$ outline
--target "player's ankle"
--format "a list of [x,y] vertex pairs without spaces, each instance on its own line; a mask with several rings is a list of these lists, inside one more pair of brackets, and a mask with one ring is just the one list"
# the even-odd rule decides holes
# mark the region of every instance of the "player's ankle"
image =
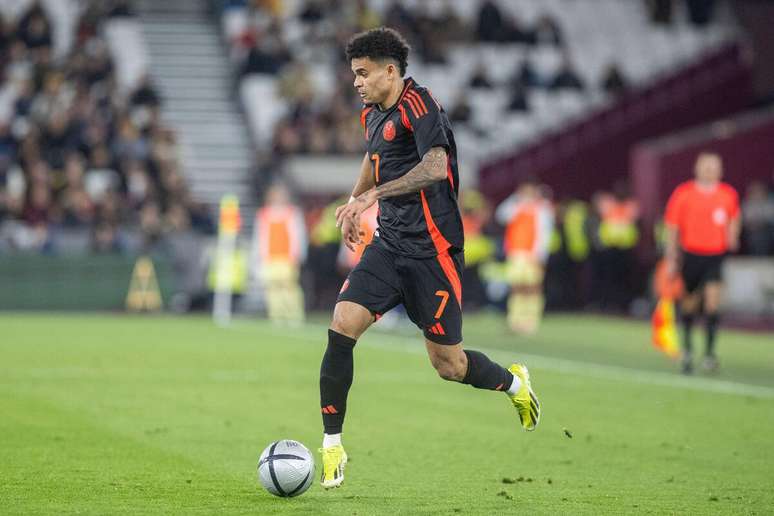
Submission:
[[326,448],[334,446],[341,445],[341,433],[330,434],[324,433],[322,448]]

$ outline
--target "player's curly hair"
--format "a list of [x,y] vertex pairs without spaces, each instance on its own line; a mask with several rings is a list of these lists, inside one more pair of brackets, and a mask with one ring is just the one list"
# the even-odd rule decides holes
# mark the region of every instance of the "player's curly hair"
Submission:
[[348,63],[355,58],[361,58],[365,57],[374,60],[393,59],[398,65],[401,77],[405,75],[410,46],[399,32],[393,29],[385,27],[379,27],[354,35],[346,45],[346,55]]

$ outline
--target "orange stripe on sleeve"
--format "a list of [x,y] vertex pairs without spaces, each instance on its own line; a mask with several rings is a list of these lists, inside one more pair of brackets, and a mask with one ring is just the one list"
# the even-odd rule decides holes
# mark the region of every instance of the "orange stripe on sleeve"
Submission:
[[420,116],[419,112],[416,105],[411,98],[407,95],[404,100],[409,106],[410,107],[415,118],[419,118]]
[[402,104],[398,104],[398,108],[401,114],[401,121],[403,126],[408,130],[413,132],[413,128],[411,124],[410,120],[406,112],[405,106]]
[[425,115],[428,111],[426,106],[420,95],[414,90],[412,90],[408,92],[407,96],[409,96],[417,102],[418,106],[423,113]]

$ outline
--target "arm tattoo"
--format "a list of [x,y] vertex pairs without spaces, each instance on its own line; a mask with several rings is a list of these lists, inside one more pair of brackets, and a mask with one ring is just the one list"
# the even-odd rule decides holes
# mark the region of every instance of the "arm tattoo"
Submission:
[[377,199],[396,196],[419,191],[424,188],[446,177],[446,163],[447,157],[446,150],[442,147],[433,147],[423,156],[422,161],[402,177],[386,183],[376,188]]

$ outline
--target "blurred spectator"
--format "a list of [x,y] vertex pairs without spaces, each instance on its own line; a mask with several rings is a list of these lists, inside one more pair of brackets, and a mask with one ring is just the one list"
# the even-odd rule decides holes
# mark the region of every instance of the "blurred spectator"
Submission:
[[650,16],[651,21],[656,24],[668,25],[671,24],[673,11],[673,0],[646,0],[646,6]]
[[628,84],[617,64],[611,63],[606,69],[602,77],[601,86],[604,91],[612,95],[619,95],[627,89]]
[[479,62],[474,70],[473,74],[469,82],[469,87],[476,89],[490,89],[494,87],[487,75],[487,69],[485,65],[481,62]]
[[377,27],[380,25],[380,18],[377,12],[370,8],[366,0],[356,0],[355,5],[354,20],[354,26],[357,31],[362,31]]
[[539,45],[544,45],[561,46],[563,43],[563,38],[559,24],[556,19],[549,15],[542,15],[537,21],[534,31],[534,35],[535,43]]
[[510,99],[508,105],[508,110],[511,111],[525,112],[529,111],[529,107],[526,92],[523,86],[518,81],[511,86]]
[[273,25],[270,30],[263,33],[257,33],[253,44],[250,46],[242,68],[242,75],[253,74],[268,74],[272,75],[278,73],[286,64],[292,60],[292,57],[286,43],[282,37],[279,27]]
[[44,226],[48,224],[51,213],[51,194],[48,186],[44,183],[37,182],[32,185],[28,200],[23,211],[23,219],[29,226]]
[[274,184],[267,190],[264,204],[256,213],[255,217],[251,268],[260,279],[264,287],[269,319],[276,323],[297,324],[303,322],[305,315],[303,291],[299,285],[301,264],[306,261],[308,237],[302,211],[291,198],[288,189],[280,184]]
[[117,226],[112,222],[102,221],[95,226],[92,235],[91,251],[95,253],[104,254],[120,253],[125,249],[121,240]]
[[714,14],[715,0],[686,0],[689,18],[694,25],[701,27],[705,26],[711,22]]
[[140,80],[136,88],[130,97],[130,105],[135,106],[145,106],[153,108],[159,106],[161,102],[160,96],[153,84],[149,76],[146,73]]
[[510,81],[512,85],[518,84],[523,88],[528,88],[541,87],[545,86],[545,82],[538,74],[535,70],[532,62],[529,57],[525,56],[522,60],[518,69]]
[[553,79],[550,84],[551,89],[557,90],[564,89],[570,89],[583,90],[584,86],[582,81],[573,66],[568,53],[563,52],[560,68],[556,75]]
[[536,181],[528,179],[521,184],[514,193],[503,201],[494,212],[497,222],[505,228],[503,247],[508,264],[507,276],[511,289],[507,305],[507,322],[512,331],[524,334],[533,334],[537,331],[544,309],[543,283],[546,263],[549,252],[550,237],[553,231],[554,219],[553,210],[550,203],[541,193],[540,187]]
[[465,189],[460,198],[460,207],[465,237],[465,266],[462,287],[465,294],[463,300],[464,310],[474,310],[485,306],[487,302],[485,287],[481,278],[481,268],[485,263],[493,258],[495,251],[495,244],[493,238],[484,233],[484,228],[491,218],[491,208],[485,197],[475,189]]
[[633,298],[632,277],[635,261],[634,250],[639,239],[639,231],[637,225],[639,217],[639,207],[637,202],[632,196],[626,181],[618,181],[614,187],[613,195],[604,194],[597,197],[595,207],[600,218],[599,231],[602,265],[600,283],[601,308],[622,311],[626,310]]
[[303,22],[309,24],[313,24],[322,20],[324,16],[324,7],[321,0],[307,0],[303,7],[299,13],[299,19]]
[[18,28],[18,36],[30,51],[50,51],[52,43],[52,35],[50,23],[40,3],[36,1],[19,21]]
[[472,119],[472,110],[465,90],[459,92],[451,110],[449,115],[451,122],[466,123]]
[[476,32],[476,37],[479,41],[488,42],[498,42],[504,40],[506,31],[503,16],[499,8],[495,2],[491,0],[485,0],[481,5],[479,11]]
[[747,253],[760,256],[764,256],[774,252],[774,197],[770,196],[763,182],[755,181],[748,185],[742,205],[743,221],[742,230]]
[[[119,15],[126,2],[105,3],[93,1],[86,4],[78,21],[69,55],[51,59],[52,27],[40,3],[35,2],[16,24],[0,18],[0,46],[4,51],[4,76],[9,85],[9,121],[0,125],[0,210],[3,218],[19,219],[11,227],[10,239],[17,248],[46,251],[53,248],[59,226],[92,229],[92,249],[96,252],[126,250],[119,237],[121,225],[139,223],[149,242],[159,235],[157,219],[181,218],[176,203],[186,210],[196,210],[200,227],[207,227],[209,217],[204,208],[189,202],[182,176],[162,173],[176,167],[177,153],[174,133],[162,125],[157,108],[162,100],[147,77],[129,97],[122,96],[117,89],[110,53],[102,37],[101,25],[108,13]],[[171,203],[162,205],[173,214],[160,211],[159,198]],[[145,210],[134,219],[126,209]]]

